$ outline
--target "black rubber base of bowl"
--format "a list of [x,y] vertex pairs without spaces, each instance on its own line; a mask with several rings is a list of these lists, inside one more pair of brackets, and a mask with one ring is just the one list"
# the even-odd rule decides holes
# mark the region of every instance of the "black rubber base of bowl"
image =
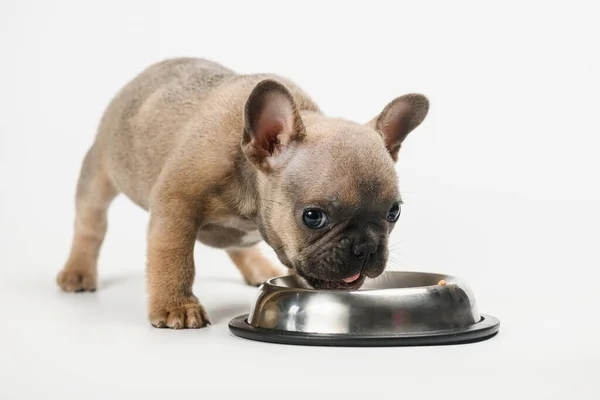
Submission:
[[487,315],[482,315],[482,319],[477,323],[466,328],[445,330],[415,334],[402,334],[390,336],[376,336],[341,334],[327,334],[295,332],[258,328],[247,323],[247,314],[232,319],[229,324],[230,331],[236,336],[251,340],[279,344],[318,346],[353,347],[372,347],[444,345],[474,343],[488,339],[498,334],[500,322],[494,317]]

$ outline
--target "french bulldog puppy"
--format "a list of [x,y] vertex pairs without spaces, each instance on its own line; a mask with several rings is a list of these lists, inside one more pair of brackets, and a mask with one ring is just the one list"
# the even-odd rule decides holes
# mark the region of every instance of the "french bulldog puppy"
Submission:
[[343,290],[360,288],[366,278],[375,278],[384,271],[388,257],[388,238],[400,216],[401,200],[395,167],[400,147],[408,134],[421,124],[428,112],[429,102],[422,94],[407,94],[393,99],[370,121],[362,123],[326,116],[308,94],[288,79],[274,74],[239,74],[215,62],[192,58],[176,58],[151,65],[123,87],[111,101],[101,119],[94,142],[84,158],[76,190],[76,213],[73,239],[68,260],[56,279],[58,284],[66,292],[94,291],[97,285],[97,260],[107,229],[107,211],[114,198],[121,193],[149,212],[147,243],[148,318],[153,326],[177,329],[202,327],[210,323],[207,314],[192,289],[195,275],[194,244],[198,241],[208,246],[224,249],[249,284],[258,285],[272,277],[282,275],[286,271],[261,254],[258,245],[263,240],[273,249],[281,263],[317,289]]

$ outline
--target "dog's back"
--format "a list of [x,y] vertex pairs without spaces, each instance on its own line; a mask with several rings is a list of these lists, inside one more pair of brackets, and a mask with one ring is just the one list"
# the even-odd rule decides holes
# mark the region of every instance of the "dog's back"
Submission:
[[[101,120],[96,140],[90,151],[89,159],[102,161],[102,167],[118,191],[123,193],[135,203],[147,210],[150,193],[173,149],[182,143],[187,134],[200,131],[205,137],[195,141],[199,151],[197,160],[199,164],[203,145],[209,146],[224,156],[221,160],[231,160],[231,151],[239,151],[243,124],[242,118],[245,101],[255,84],[268,77],[277,79],[287,85],[301,109],[318,111],[318,107],[304,91],[286,78],[273,74],[239,74],[215,62],[197,58],[178,58],[161,61],[148,67],[123,87],[109,104]],[[218,170],[229,167],[226,165],[214,165],[214,160],[210,160],[211,169]]]
[[235,72],[211,61],[192,58],[177,58],[159,62],[150,66],[139,74],[120,90],[108,106],[101,120],[96,141],[92,150],[98,152],[106,170],[115,186],[143,208],[147,208],[147,197],[168,156],[179,140],[184,127],[200,108],[201,104],[212,89],[224,81],[236,76]]

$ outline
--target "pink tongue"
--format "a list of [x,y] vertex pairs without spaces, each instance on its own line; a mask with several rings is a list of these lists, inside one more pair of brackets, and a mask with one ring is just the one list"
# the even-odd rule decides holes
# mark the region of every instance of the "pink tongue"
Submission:
[[360,274],[361,273],[357,274],[348,278],[344,278],[343,281],[346,283],[351,283],[355,281],[360,278]]

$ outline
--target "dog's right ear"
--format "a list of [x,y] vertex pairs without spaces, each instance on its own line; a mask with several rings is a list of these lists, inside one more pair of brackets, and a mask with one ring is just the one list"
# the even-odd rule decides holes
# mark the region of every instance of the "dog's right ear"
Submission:
[[283,84],[271,79],[264,79],[255,86],[246,102],[244,113],[244,129],[242,141],[242,148],[246,157],[260,169],[266,172],[271,170],[277,158],[296,142],[301,141],[305,135],[306,131],[293,96]]

